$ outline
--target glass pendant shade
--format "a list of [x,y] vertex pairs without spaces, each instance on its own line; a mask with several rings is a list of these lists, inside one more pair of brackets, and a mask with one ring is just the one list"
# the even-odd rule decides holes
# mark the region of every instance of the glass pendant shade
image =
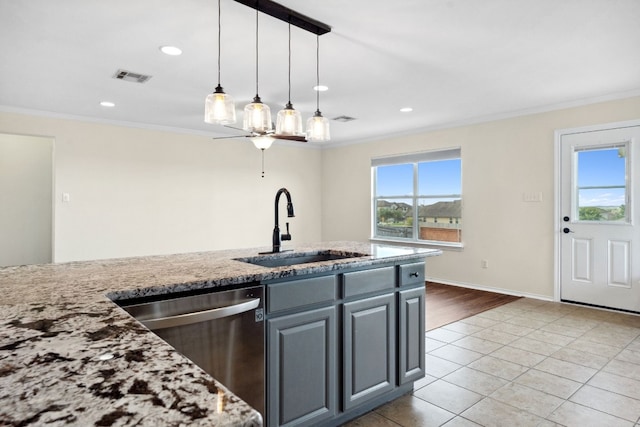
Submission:
[[217,124],[232,124],[236,122],[236,112],[234,102],[231,96],[225,93],[220,85],[218,85],[213,93],[207,96],[205,102],[205,111],[204,120],[206,123]]
[[254,145],[257,149],[265,150],[269,148],[272,144],[274,142],[274,138],[273,138],[269,136],[256,136],[258,137],[254,137],[250,138]]
[[306,135],[308,141],[317,142],[330,141],[330,129],[329,120],[322,116],[319,107],[320,82],[319,71],[319,59],[320,55],[319,50],[319,34],[316,38],[316,95],[316,106],[317,108],[313,116],[307,120]]
[[320,111],[316,111],[314,115],[307,120],[307,139],[310,141],[321,142],[330,140],[330,132],[329,121],[327,118],[323,117]]
[[293,109],[291,103],[287,103],[284,109],[279,111],[277,115],[276,128],[276,134],[281,135],[303,136],[302,127],[302,117],[300,112]]
[[244,109],[243,129],[249,132],[265,133],[272,130],[271,112],[269,106],[261,102],[259,96],[256,96],[252,103],[246,105]]
[[218,0],[218,61],[217,65],[218,83],[213,93],[208,95],[205,100],[205,105],[204,122],[212,124],[219,124],[224,125],[236,123],[236,116],[235,105],[232,97],[225,93],[220,83],[221,69],[221,11],[220,0]]

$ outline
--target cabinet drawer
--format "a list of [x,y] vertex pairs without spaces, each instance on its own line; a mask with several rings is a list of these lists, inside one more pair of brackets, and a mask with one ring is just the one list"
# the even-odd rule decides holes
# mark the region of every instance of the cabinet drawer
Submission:
[[323,302],[331,302],[337,300],[337,281],[335,275],[304,279],[272,284],[267,285],[267,310],[269,313]]
[[343,296],[347,298],[355,295],[395,288],[395,273],[394,266],[374,269],[343,274]]
[[417,262],[419,263],[414,263],[402,265],[399,266],[399,286],[404,286],[412,284],[423,283],[424,285],[425,279],[425,262]]

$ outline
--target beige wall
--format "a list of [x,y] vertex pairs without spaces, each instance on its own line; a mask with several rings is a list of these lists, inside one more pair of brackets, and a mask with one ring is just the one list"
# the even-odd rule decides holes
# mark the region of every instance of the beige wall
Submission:
[[[43,135],[55,137],[55,188],[54,192],[55,234],[54,262],[157,254],[176,253],[258,246],[270,247],[274,218],[274,197],[280,186],[290,189],[297,218],[285,219],[287,214],[281,213],[281,221],[290,220],[292,239],[291,246],[321,240],[321,154],[319,150],[276,144],[265,152],[265,177],[261,178],[261,154],[247,139],[214,140],[208,137],[0,112],[0,133]],[[62,202],[63,193],[69,193],[69,203]],[[285,205],[282,200],[281,211],[285,213]]]
[[17,135],[0,134],[0,266],[30,264],[52,262],[52,237],[53,143],[52,138],[47,138]]
[[[361,240],[370,237],[371,187],[370,159],[374,157],[460,146],[462,150],[463,232],[464,250],[447,250],[443,256],[429,259],[427,266],[429,276],[441,282],[505,290],[512,293],[554,298],[554,130],[636,119],[640,119],[640,98],[636,97],[616,101],[436,131],[378,141],[323,150],[322,167],[323,184],[322,227],[324,240],[346,239]],[[523,193],[543,192],[543,202],[523,202]],[[489,269],[480,268],[483,259],[488,261]]]
[[[463,196],[464,250],[449,250],[441,257],[428,259],[428,273],[435,281],[504,290],[512,293],[552,298],[554,281],[554,130],[629,120],[640,118],[640,97],[627,99],[353,145],[316,150],[288,145],[275,145],[266,152],[266,178],[260,178],[260,153],[247,140],[238,139],[212,141],[209,137],[0,112],[0,133],[52,136],[55,140],[55,262],[269,245],[273,223],[273,199],[278,188],[285,186],[291,191],[297,215],[291,222],[292,245],[324,240],[367,240],[370,236],[371,187],[370,160],[374,157],[461,146],[463,158]],[[523,202],[523,193],[542,192],[543,202]],[[62,203],[62,193],[70,193],[70,203]],[[481,269],[482,259],[488,260],[489,268]]]

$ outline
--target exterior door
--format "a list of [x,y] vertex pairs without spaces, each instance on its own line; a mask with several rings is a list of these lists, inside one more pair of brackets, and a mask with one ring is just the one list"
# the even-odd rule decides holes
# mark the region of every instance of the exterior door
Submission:
[[638,168],[640,164],[640,125],[612,129],[596,130],[560,135],[560,252],[560,300],[583,303],[596,306],[640,312],[640,229],[639,220],[640,178]]

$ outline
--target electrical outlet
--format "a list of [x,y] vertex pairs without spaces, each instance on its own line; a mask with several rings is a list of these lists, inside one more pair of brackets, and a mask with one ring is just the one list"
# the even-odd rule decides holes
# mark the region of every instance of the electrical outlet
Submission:
[[483,269],[487,269],[489,266],[488,260],[483,260],[485,259],[481,260],[481,266]]

